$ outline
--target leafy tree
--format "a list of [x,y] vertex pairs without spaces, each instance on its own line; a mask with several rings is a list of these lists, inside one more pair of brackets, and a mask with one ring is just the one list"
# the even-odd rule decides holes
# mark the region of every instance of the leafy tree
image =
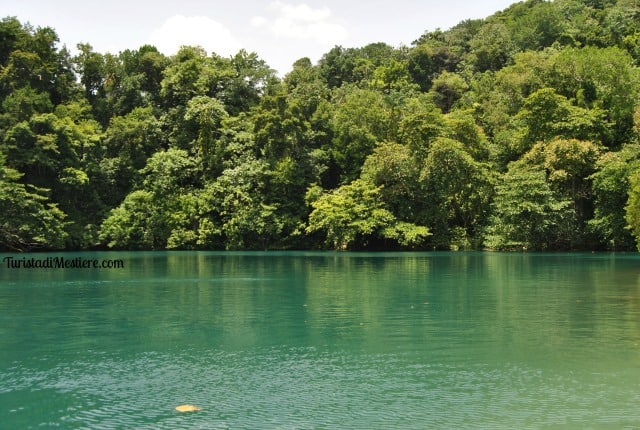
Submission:
[[389,112],[384,97],[378,92],[371,90],[352,87],[343,87],[334,97],[335,108],[332,120],[332,127],[334,131],[334,150],[333,155],[343,175],[343,182],[347,182],[359,176],[361,167],[365,159],[373,150],[376,144],[388,139],[391,125]]
[[164,239],[156,235],[157,227],[153,224],[158,218],[152,215],[158,210],[154,205],[152,192],[139,190],[133,192],[127,196],[120,206],[112,210],[101,226],[100,237],[110,248],[143,249],[156,249],[163,246]]
[[490,153],[489,141],[484,131],[476,122],[472,110],[463,110],[459,109],[451,112],[443,117],[444,123],[444,127],[442,132],[443,136],[459,141],[464,145],[465,149],[475,160],[482,161],[488,161]]
[[8,215],[0,218],[4,248],[86,248],[98,245],[140,249],[250,249],[323,247],[336,248],[480,248],[482,235],[493,248],[570,249],[629,249],[636,235],[635,194],[640,135],[639,8],[636,0],[526,0],[484,19],[466,20],[449,29],[426,32],[409,47],[375,43],[360,47],[330,49],[315,66],[308,58],[299,59],[281,80],[256,53],[241,50],[230,58],[207,53],[200,47],[184,47],[169,58],[150,45],[114,54],[96,52],[90,44],[80,44],[74,57],[60,44],[56,32],[48,27],[34,27],[10,17],[0,20],[0,172],[0,205]]
[[412,81],[406,66],[403,62],[392,59],[387,63],[377,67],[373,72],[369,82],[370,87],[378,91],[388,94],[393,92],[410,93],[414,91],[417,87]]
[[639,159],[640,149],[635,145],[630,145],[617,152],[607,152],[601,155],[597,162],[597,171],[589,177],[593,183],[592,188],[594,196],[594,217],[588,221],[588,227],[599,239],[601,246],[614,250],[632,249],[633,242],[625,216],[625,209],[630,193],[630,176],[634,169],[633,160]]
[[29,28],[23,26],[16,17],[7,16],[0,21],[0,63],[5,67],[12,52],[19,50],[24,48],[29,37]]
[[533,1],[526,1],[511,6],[508,11],[514,17],[507,22],[507,26],[518,49],[523,51],[530,50],[540,50],[550,46],[555,42],[560,40],[567,27],[567,21],[563,16],[561,9],[557,2]]
[[607,46],[612,40],[608,36],[604,22],[605,15],[602,10],[604,5],[597,1],[566,0],[558,4],[561,13],[565,16],[568,23],[560,37],[560,41],[565,45],[572,46],[591,46],[602,47]]
[[476,119],[489,136],[497,138],[501,133],[510,132],[514,129],[513,118],[523,107],[525,99],[534,92],[545,87],[544,81],[547,68],[551,67],[553,53],[549,51],[520,53],[515,56],[515,63],[496,72],[487,72],[475,75],[474,79],[470,81],[470,91],[466,97],[466,103],[474,107]]
[[254,51],[250,53],[243,49],[233,56],[230,62],[232,72],[229,78],[224,83],[224,88],[219,97],[224,103],[227,111],[232,115],[236,115],[241,112],[245,112],[259,104],[261,98],[268,86],[273,84],[276,79],[274,70],[268,67],[265,61],[261,59]]
[[199,186],[195,177],[196,168],[194,162],[185,151],[176,149],[156,152],[148,161],[142,172],[144,179],[142,188],[129,194],[119,206],[111,211],[102,224],[99,237],[111,247],[139,249],[163,249],[167,247],[168,241],[175,229],[183,229],[184,220],[196,216],[188,211],[195,208],[185,204],[186,196]]
[[517,162],[510,164],[508,171],[501,177],[496,189],[493,205],[493,215],[485,239],[485,246],[492,249],[513,250],[535,250],[556,249],[568,246],[565,240],[572,221],[570,208],[572,203],[554,193],[546,179],[546,174],[542,169],[529,167]]
[[338,88],[346,84],[358,83],[367,80],[371,77],[373,70],[387,63],[393,59],[397,59],[395,50],[387,44],[381,43],[374,43],[361,48],[344,48],[340,46],[336,46],[328,52],[320,59],[319,64],[320,75],[329,88]]
[[635,65],[638,65],[640,61],[640,30],[630,35],[625,36],[622,41],[622,45],[633,59],[634,59]]
[[264,199],[270,202],[268,206],[277,207],[277,214],[283,238],[297,231],[307,214],[304,198],[305,190],[311,182],[322,182],[324,176],[330,162],[328,154],[331,149],[326,133],[329,121],[319,121],[315,116],[319,106],[325,103],[321,86],[317,86],[318,81],[313,79],[307,82],[299,82],[289,95],[283,90],[279,93],[263,97],[260,109],[256,110],[255,123],[255,134],[256,144],[269,167],[270,173]]
[[516,117],[524,126],[526,130],[521,144],[525,149],[534,143],[540,141],[548,141],[555,137],[573,138],[584,140],[599,140],[607,132],[602,129],[606,124],[603,111],[597,108],[588,109],[572,106],[566,98],[557,94],[552,88],[543,88],[533,93],[525,100],[523,108]]
[[482,72],[489,70],[495,71],[500,69],[509,63],[512,59],[516,51],[516,47],[506,26],[501,23],[497,22],[487,24],[482,27],[470,42],[471,50],[471,60],[475,71]]
[[630,184],[628,201],[624,211],[626,211],[625,218],[632,233],[636,240],[638,246],[638,250],[640,250],[640,171],[635,171],[630,175],[629,180]]
[[221,145],[220,138],[222,134],[222,123],[228,116],[223,104],[217,99],[205,96],[197,96],[188,101],[184,119],[186,128],[191,127],[197,131],[194,144],[197,154],[204,162],[206,171],[212,176],[215,176],[221,172],[224,153],[224,149]]
[[109,126],[106,130],[103,145],[104,154],[98,162],[97,161],[101,186],[99,190],[103,200],[109,207],[113,207],[121,203],[124,198],[142,179],[141,169],[146,165],[148,159],[158,150],[167,146],[166,140],[163,135],[160,122],[155,116],[151,107],[144,108],[140,107],[123,116],[115,116],[111,118]]
[[445,44],[444,42],[431,39],[419,44],[410,50],[407,60],[407,70],[414,82],[417,83],[422,91],[428,91],[431,87],[434,80],[437,76],[444,72],[454,72],[461,60],[461,54],[459,48],[458,50]]
[[105,132],[104,144],[106,157],[110,158],[119,157],[127,162],[135,169],[143,168],[148,158],[155,152],[167,144],[162,135],[161,124],[154,114],[152,108],[136,108],[126,116],[115,116],[111,118],[109,126]]
[[268,165],[263,161],[253,159],[245,162],[233,168],[226,169],[218,179],[206,188],[212,202],[210,206],[215,208],[218,213],[220,228],[227,249],[266,249],[276,244],[283,227],[283,222],[277,215],[278,206],[265,200],[265,188],[267,184],[269,174]]
[[38,114],[49,113],[53,111],[54,107],[48,95],[44,93],[35,91],[32,87],[22,87],[15,90],[2,101],[2,112],[0,115],[0,126],[4,131],[23,121],[28,121],[31,116]]
[[149,45],[144,45],[136,50],[131,50],[127,49],[120,53],[118,57],[122,64],[123,71],[130,83],[125,85],[128,89],[127,93],[136,91],[143,100],[149,99],[152,103],[157,104],[160,102],[160,89],[164,71],[171,61],[156,49],[156,47]]
[[395,240],[404,246],[420,245],[429,234],[429,229],[404,222],[398,223],[395,217],[389,210],[385,208],[379,196],[380,188],[363,180],[358,179],[331,192],[323,195],[311,203],[313,210],[309,216],[308,233],[319,231],[325,232],[327,245],[337,250],[344,250],[360,245],[365,245],[371,240],[377,238],[385,238]]
[[230,64],[217,57],[208,57],[204,49],[197,47],[183,46],[172,59],[172,63],[164,70],[160,93],[163,104],[166,108],[185,106],[192,97],[201,96],[216,97],[222,88],[221,83],[233,76],[233,71]]
[[596,170],[596,163],[601,152],[601,147],[589,141],[581,141],[574,139],[555,139],[550,142],[536,144],[521,160],[526,163],[530,163],[544,168],[547,173],[547,180],[552,188],[558,195],[572,203],[571,208],[574,220],[574,227],[569,238],[571,248],[582,247],[587,242],[586,233],[586,223],[592,216],[593,207],[592,203],[593,197],[590,177]]
[[445,130],[444,118],[441,111],[434,103],[431,97],[427,95],[420,95],[407,100],[400,113],[400,118],[398,127],[397,138],[399,142],[408,146],[419,159],[425,158],[434,139],[444,134]]
[[39,94],[46,94],[50,101],[55,104],[68,102],[76,93],[75,77],[72,71],[69,55],[67,49],[58,50],[56,45],[59,40],[54,30],[48,27],[42,27],[34,28],[27,24],[23,25],[15,18],[9,17],[0,21],[0,77],[0,101],[5,97],[20,89],[29,88]]
[[93,109],[94,115],[103,124],[107,122],[108,113],[104,85],[106,79],[105,66],[105,58],[102,54],[95,52],[90,44],[81,44],[76,45],[79,52],[73,59],[76,73],[80,76],[80,81],[84,90],[84,96],[89,102]]
[[65,229],[65,214],[53,203],[47,197],[48,190],[25,185],[19,182],[22,174],[6,166],[4,154],[0,153],[0,249],[15,251],[26,251],[39,248],[55,249],[64,247],[67,236]]
[[320,73],[329,88],[341,87],[344,83],[352,83],[358,81],[354,76],[354,69],[356,69],[356,51],[353,49],[346,49],[340,46],[336,46],[328,52],[324,54],[319,63]]
[[609,8],[606,14],[604,21],[610,34],[614,44],[619,44],[629,35],[637,33],[640,29],[639,21],[640,19],[640,5],[634,0],[618,0],[614,6]]
[[377,146],[373,153],[367,157],[362,169],[361,178],[365,181],[379,187],[379,193],[382,200],[389,209],[399,220],[412,222],[416,220],[424,209],[424,203],[420,182],[420,166],[408,147],[400,144],[389,142],[384,142]]
[[[454,242],[454,246],[470,247],[472,242],[478,239],[482,222],[488,215],[492,194],[492,185],[488,167],[477,161],[466,151],[460,142],[446,138],[439,138],[434,141],[422,168],[420,179],[423,183],[426,200],[430,203],[423,222],[431,227],[434,235],[433,239],[435,246],[444,247],[448,246]],[[451,236],[454,231],[458,231],[458,237]]]
[[95,242],[94,234],[86,231],[94,228],[90,224],[98,218],[102,208],[99,197],[89,180],[89,174],[96,159],[97,147],[101,138],[100,127],[94,120],[83,118],[81,112],[83,108],[73,105],[59,105],[55,113],[35,114],[29,120],[17,124],[8,131],[2,146],[7,156],[7,163],[24,174],[22,181],[36,187],[49,189],[52,202],[57,203],[62,211],[70,217],[65,225],[69,234],[68,238],[70,247],[82,247]]
[[601,49],[593,47],[586,47],[581,49],[569,48],[562,50],[558,55],[548,81],[551,87],[558,89],[558,93],[570,99],[574,99],[585,108],[600,109],[604,111],[604,121],[606,133],[602,133],[601,139],[604,144],[611,147],[616,147],[629,140],[633,126],[633,116],[637,100],[637,95],[640,88],[640,75],[638,69],[633,67],[633,60],[626,51],[615,47]]
[[309,125],[305,118],[298,115],[292,110],[286,93],[280,92],[276,94],[266,96],[262,99],[261,106],[257,111],[254,119],[255,127],[254,131],[257,145],[268,160],[274,162],[282,157],[295,156],[301,152]]
[[434,95],[434,102],[444,113],[448,113],[453,107],[455,102],[461,98],[464,92],[468,91],[468,86],[461,76],[457,74],[451,73],[445,71],[436,78],[433,82],[432,89],[431,89]]

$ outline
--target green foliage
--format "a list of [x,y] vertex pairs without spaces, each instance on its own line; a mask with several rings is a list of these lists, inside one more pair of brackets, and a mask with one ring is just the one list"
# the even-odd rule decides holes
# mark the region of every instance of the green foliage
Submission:
[[433,102],[432,98],[427,95],[420,95],[411,98],[406,101],[401,112],[398,127],[398,141],[403,144],[407,145],[416,154],[418,158],[425,158],[428,153],[431,143],[435,138],[444,134],[446,130],[442,113]]
[[632,137],[633,117],[639,89],[638,71],[633,65],[633,60],[626,52],[614,47],[603,48],[591,47],[558,49],[554,47],[540,52],[529,52],[516,55],[514,64],[472,83],[472,96],[479,110],[481,123],[490,136],[495,136],[507,130],[523,126],[525,135],[522,148],[515,153],[518,157],[536,140],[547,140],[557,136],[587,140],[598,140],[608,147],[617,148]]
[[506,22],[509,32],[512,36],[514,44],[522,51],[531,50],[540,50],[550,46],[562,38],[569,25],[566,18],[563,17],[562,2],[530,1],[513,4],[508,10],[509,14],[512,18]]
[[111,158],[119,157],[136,169],[141,169],[146,163],[147,158],[160,148],[163,140],[159,121],[155,117],[151,108],[136,108],[131,112],[124,116],[115,116],[111,118],[109,125],[105,133],[104,145],[105,156]]
[[442,134],[446,137],[459,141],[463,144],[466,151],[475,159],[481,161],[486,161],[490,156],[489,142],[484,131],[476,122],[472,110],[463,110],[459,109],[452,112],[444,116],[444,125]]
[[482,72],[490,70],[495,71],[500,69],[509,63],[512,59],[517,49],[510,33],[504,24],[498,22],[494,23],[489,23],[482,27],[470,42],[471,52],[470,59],[476,72]]
[[630,184],[629,191],[629,196],[627,204],[625,208],[626,213],[625,217],[629,227],[636,240],[638,250],[640,250],[640,171],[635,171],[630,175],[629,180]]
[[26,251],[41,248],[63,248],[67,237],[65,230],[65,215],[55,204],[51,203],[46,194],[48,190],[42,188],[28,187],[19,182],[22,175],[17,171],[6,166],[4,158],[0,153],[0,249],[15,251]]
[[461,60],[461,54],[460,49],[446,45],[443,41],[435,39],[428,39],[413,48],[408,55],[407,64],[407,70],[411,77],[419,86],[422,91],[428,91],[431,87],[434,79],[440,74],[444,72],[454,72]]
[[332,120],[332,127],[335,134],[333,156],[344,175],[343,183],[358,177],[362,165],[367,156],[372,152],[376,144],[385,140],[389,137],[390,123],[390,117],[387,105],[383,96],[378,92],[366,89],[344,87],[334,98],[335,108]]
[[487,233],[485,244],[489,249],[504,250],[543,250],[563,248],[567,246],[565,239],[572,220],[571,215],[571,202],[558,196],[551,188],[547,181],[545,172],[538,168],[525,167],[522,163],[512,163],[496,187],[496,193],[493,204],[493,214]]
[[[391,47],[383,43],[374,43],[361,48],[344,48],[340,46],[336,46],[328,52],[320,59],[319,66],[320,74],[327,84],[329,88],[336,88],[348,84],[356,83],[369,79],[376,68],[388,64],[394,60],[397,55],[396,51]],[[391,69],[400,70],[396,67],[392,66]]]
[[379,66],[374,70],[370,80],[370,87],[378,91],[388,94],[395,91],[399,92],[408,93],[412,92],[416,86],[411,80],[408,69],[404,63],[393,59],[386,64]]
[[395,143],[386,142],[379,145],[372,154],[368,156],[363,166],[361,178],[379,188],[380,196],[387,206],[400,220],[409,221],[414,221],[424,208],[424,203],[419,179],[420,175],[420,166],[409,147]]
[[410,248],[422,245],[425,241],[427,237],[431,235],[429,230],[426,226],[421,226],[406,222],[397,222],[389,226],[384,228],[382,232],[382,237],[395,241],[399,244],[404,247]]
[[222,169],[222,163],[224,155],[224,149],[221,143],[220,138],[222,134],[222,123],[228,116],[223,104],[217,99],[205,96],[197,96],[188,101],[184,117],[184,121],[185,128],[191,127],[198,132],[193,145],[196,150],[196,154],[201,158],[207,171],[213,176],[219,173]]
[[604,122],[604,112],[596,108],[590,110],[572,106],[566,98],[557,94],[552,88],[543,88],[533,93],[524,101],[522,110],[518,114],[517,118],[525,128],[522,144],[524,148],[528,148],[534,143],[540,141],[548,141],[555,137],[560,137],[582,139],[597,139],[602,135],[601,128]]
[[220,81],[232,75],[232,70],[228,68],[217,68],[214,64],[217,58],[209,58],[203,48],[185,46],[180,49],[173,59],[172,63],[163,72],[164,77],[161,83],[160,95],[165,106],[169,107],[184,106],[195,96],[205,96],[216,97],[215,91]]
[[326,244],[335,250],[345,250],[354,247],[366,245],[371,239],[382,238],[392,239],[405,246],[421,244],[429,233],[428,228],[418,226],[404,222],[398,223],[394,215],[384,205],[380,197],[380,188],[363,180],[358,179],[331,192],[323,195],[311,203],[313,210],[309,216],[309,224],[306,230],[310,233],[321,231],[326,235]]
[[102,224],[100,232],[100,239],[106,242],[109,247],[141,249],[165,249],[168,244],[176,246],[177,240],[175,236],[180,235],[188,221],[195,216],[195,206],[187,204],[190,194],[197,184],[195,177],[195,164],[185,151],[174,149],[155,153],[148,161],[142,172],[144,178],[142,189],[131,192],[118,207],[112,210]]
[[468,89],[468,86],[462,77],[458,74],[447,72],[445,71],[434,80],[431,90],[434,95],[434,102],[444,113],[448,113],[452,109],[454,105]]
[[477,241],[483,220],[487,217],[493,191],[492,179],[489,170],[489,166],[475,160],[465,149],[463,143],[447,138],[438,138],[434,142],[422,168],[420,179],[423,183],[425,199],[429,202],[424,215],[424,224],[431,226],[434,236],[434,246],[445,247],[451,242],[453,229],[458,228],[463,232],[467,242]]
[[155,233],[156,227],[153,222],[158,218],[153,216],[157,210],[153,205],[153,194],[147,191],[138,190],[129,194],[120,206],[112,210],[110,214],[102,225],[100,233],[100,239],[106,242],[110,248],[149,249],[156,249],[162,245],[162,238],[156,237]]
[[574,100],[579,104],[587,108],[600,108],[604,110],[606,124],[609,134],[602,136],[602,142],[609,146],[618,146],[630,138],[630,134],[633,123],[633,115],[637,100],[637,95],[640,88],[640,71],[633,66],[633,59],[623,50],[616,47],[609,47],[602,49],[591,47],[586,47],[581,49],[569,48],[560,52],[557,58],[550,81],[560,94]]
[[186,151],[171,148],[170,150],[156,152],[148,161],[142,172],[145,178],[143,183],[145,188],[162,197],[174,194],[182,188],[191,186],[197,183],[194,160],[190,157]]
[[35,28],[10,17],[0,21],[0,246],[6,249],[115,247],[126,249],[282,249],[286,248],[379,249],[631,249],[640,234],[638,161],[640,136],[639,8],[636,0],[525,0],[485,19],[467,20],[447,30],[427,31],[408,47],[376,43],[361,47],[330,49],[317,64],[302,57],[281,80],[257,54],[243,50],[227,58],[187,45],[169,58],[150,45],[113,54],[96,52],[90,44],[80,44],[73,57],[59,42],[56,32],[48,27]]
[[589,222],[589,228],[599,239],[601,245],[609,249],[630,249],[633,245],[633,240],[630,234],[625,217],[625,209],[630,193],[631,186],[629,178],[635,166],[634,160],[639,159],[640,149],[635,145],[631,145],[618,152],[606,152],[597,160],[597,171],[589,177],[593,183],[594,204],[595,208],[593,217]]
[[268,165],[263,161],[251,159],[233,168],[226,169],[218,179],[206,188],[211,207],[215,211],[216,217],[219,221],[221,234],[225,237],[225,248],[230,249],[266,249],[272,246],[277,240],[283,228],[283,222],[277,215],[277,205],[268,203],[265,198],[265,189],[269,175]]
[[265,95],[263,90],[275,80],[275,71],[268,67],[265,61],[261,59],[255,52],[248,52],[242,49],[231,58],[230,65],[232,71],[229,77],[223,84],[224,89],[217,97],[225,103],[225,110],[234,115],[244,112],[259,104],[261,96]]

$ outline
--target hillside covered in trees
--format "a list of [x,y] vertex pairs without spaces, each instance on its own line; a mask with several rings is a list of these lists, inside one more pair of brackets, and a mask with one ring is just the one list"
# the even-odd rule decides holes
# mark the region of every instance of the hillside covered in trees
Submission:
[[426,249],[633,250],[640,235],[640,2],[636,0],[527,0],[482,20],[465,20],[449,30],[426,32],[409,46],[393,47],[381,42],[358,48],[333,47],[316,65],[306,58],[298,60],[281,80],[257,54],[241,51],[229,59],[189,46],[168,58],[151,45],[114,54],[95,52],[89,44],[80,44],[75,55],[60,45],[54,29],[32,27],[10,16],[0,21],[0,248],[6,250],[61,249]]

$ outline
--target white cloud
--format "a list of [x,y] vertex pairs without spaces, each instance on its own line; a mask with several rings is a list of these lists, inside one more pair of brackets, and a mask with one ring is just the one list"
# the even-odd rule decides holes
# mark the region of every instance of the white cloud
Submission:
[[175,15],[166,20],[159,28],[155,29],[149,37],[148,43],[155,46],[162,52],[167,55],[174,55],[182,45],[195,45],[203,47],[209,53],[214,52],[222,56],[227,56],[235,54],[242,47],[240,41],[234,37],[230,30],[222,24],[210,18],[203,16],[191,16]]
[[293,21],[314,22],[326,20],[331,17],[331,12],[329,8],[325,7],[321,9],[313,9],[309,6],[305,4],[294,5],[286,4],[280,1],[275,1],[270,4],[270,9],[280,12],[282,16]]
[[256,16],[251,19],[251,25],[255,27],[260,27],[268,25],[268,20],[264,17],[260,16]]
[[297,39],[302,40],[312,40],[323,45],[330,45],[335,44],[344,40],[348,37],[348,32],[343,26],[333,21],[331,10],[327,7],[315,9],[305,4],[293,5],[284,3],[280,1],[275,1],[270,4],[269,9],[275,12],[275,17],[271,19],[260,16],[255,17],[251,20],[251,24],[255,27],[266,28],[276,36],[280,37]]

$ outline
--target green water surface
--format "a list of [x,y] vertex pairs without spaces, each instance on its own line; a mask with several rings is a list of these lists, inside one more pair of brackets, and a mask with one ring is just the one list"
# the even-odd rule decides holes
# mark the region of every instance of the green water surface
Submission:
[[[382,429],[640,428],[640,256],[636,254],[352,253],[303,253],[143,252],[55,254],[69,258],[122,259],[124,269],[12,269],[0,266],[0,429],[78,428],[105,429]],[[203,407],[201,412],[178,413],[174,407],[187,403]],[[30,254],[41,259],[50,254]]]

